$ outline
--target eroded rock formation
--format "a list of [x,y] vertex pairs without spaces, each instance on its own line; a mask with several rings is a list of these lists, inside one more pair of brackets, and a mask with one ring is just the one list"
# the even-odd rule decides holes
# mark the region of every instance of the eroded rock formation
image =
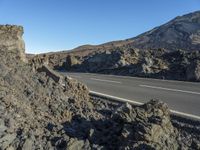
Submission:
[[[26,60],[25,55],[25,46],[24,42],[22,38],[23,32],[23,27],[19,26],[5,25],[1,25],[0,28],[0,43],[1,55],[5,57],[5,55],[7,55],[6,57],[12,56],[15,60],[15,58],[18,59],[25,61]],[[5,54],[2,54],[3,53]]]

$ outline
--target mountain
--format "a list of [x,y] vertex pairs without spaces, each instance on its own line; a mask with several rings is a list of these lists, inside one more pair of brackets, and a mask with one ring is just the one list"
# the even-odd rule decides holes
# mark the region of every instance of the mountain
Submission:
[[87,45],[78,47],[72,50],[73,51],[81,51],[92,50],[94,51],[104,49],[113,49],[111,48],[126,46],[133,47],[141,49],[154,49],[163,48],[169,50],[176,50],[180,49],[188,51],[195,50],[200,50],[200,11],[196,11],[196,12],[191,13],[181,16],[179,16],[164,24],[144,33],[137,36],[136,37],[124,40],[110,42],[95,46],[91,45]]
[[196,11],[196,12],[191,13],[181,16],[179,16],[165,24],[155,28],[136,37],[128,40],[131,41],[131,45],[138,48],[146,49],[151,48],[155,49],[159,48],[163,48],[171,50],[181,49],[184,50],[200,50],[200,11]]

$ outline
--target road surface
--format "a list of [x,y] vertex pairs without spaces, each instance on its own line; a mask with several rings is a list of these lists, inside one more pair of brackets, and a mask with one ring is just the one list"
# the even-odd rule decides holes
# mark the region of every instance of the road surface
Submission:
[[63,73],[84,83],[88,86],[90,90],[101,93],[113,96],[131,100],[144,103],[152,99],[157,99],[161,100],[165,102],[169,105],[170,109],[200,117],[200,83],[185,82],[179,81],[173,81],[153,79],[149,79],[133,77],[118,76],[110,75],[93,74],[85,73]]

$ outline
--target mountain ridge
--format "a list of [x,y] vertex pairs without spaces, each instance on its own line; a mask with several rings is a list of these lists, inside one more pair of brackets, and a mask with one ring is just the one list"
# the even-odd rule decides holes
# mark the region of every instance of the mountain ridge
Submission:
[[[169,50],[177,50],[181,49],[186,51],[193,50],[200,50],[200,10],[198,11],[193,12],[179,16],[178,16],[165,23],[150,30],[140,34],[134,37],[121,40],[111,41],[104,43],[96,45],[89,44],[81,45],[72,49],[68,50],[60,50],[62,51],[44,53],[38,54],[41,55],[46,54],[48,55],[62,53],[70,53],[88,51],[95,51],[108,49],[112,49],[118,47],[123,47],[123,46],[136,48],[143,49],[156,49],[163,48]],[[183,28],[184,29],[186,28],[188,32],[184,33],[183,32]],[[164,32],[165,36],[160,37]],[[172,30],[171,26],[173,26],[175,30]],[[192,26],[192,32],[191,32],[190,28],[188,28]],[[165,34],[166,28],[170,30],[167,31]],[[180,28],[182,29],[182,30],[176,30]],[[166,38],[165,39],[166,36],[170,36]],[[178,24],[181,23],[182,21],[182,24]],[[88,54],[88,52],[85,53]]]
[[[153,49],[164,48],[170,50],[175,50],[179,49],[186,50],[200,50],[200,11],[196,11],[190,13],[175,17],[176,18],[172,19],[166,23],[165,23],[150,30],[140,34],[134,37],[121,40],[112,41],[97,45],[93,45],[89,44],[79,46],[71,50],[69,50],[69,52],[74,51],[78,51],[82,50],[91,49],[95,50],[99,48],[104,47],[110,48],[114,46],[115,47],[127,46],[127,45],[132,47],[146,49]],[[181,39],[174,39],[170,41],[169,42],[169,37],[167,42],[164,37],[161,37],[162,41],[155,41],[158,37],[154,40],[153,37],[149,37],[152,38],[148,41],[153,41],[155,42],[149,44],[148,42],[144,42],[146,41],[143,39],[147,37],[144,37],[152,34],[154,35],[156,31],[160,32],[158,34],[161,34],[161,28],[163,33],[165,29],[166,26],[168,29],[172,29],[169,27],[179,25],[185,29],[185,28],[189,30],[188,33],[187,31],[188,36]],[[170,34],[177,36],[177,33],[184,34],[182,29],[178,31],[176,27],[175,30],[171,31],[167,31],[169,32],[173,32]],[[163,41],[169,44],[171,42],[178,41],[174,44],[177,46],[172,45],[168,46],[161,44],[159,43]],[[192,39],[194,44],[190,44],[184,45],[184,41],[185,42],[189,42],[189,41],[190,36]],[[191,29],[189,25],[193,26],[192,31],[191,33]],[[193,34],[195,33],[195,30],[197,34]],[[183,23],[184,24],[179,24],[179,23]],[[187,39],[188,41],[185,40]],[[162,46],[157,46],[160,45]],[[193,46],[196,45],[198,46]]]
[[160,26],[156,27],[151,30],[130,39],[128,40],[132,40],[132,41],[131,45],[138,48],[144,48],[142,49],[151,48],[155,49],[160,48],[164,48],[170,50],[175,50],[179,49],[186,50],[200,50],[200,11],[196,11],[191,13],[180,16],[179,16]]

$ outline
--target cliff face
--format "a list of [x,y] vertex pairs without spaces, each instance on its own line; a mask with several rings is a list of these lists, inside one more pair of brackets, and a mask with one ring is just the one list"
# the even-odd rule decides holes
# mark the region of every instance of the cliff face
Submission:
[[0,25],[0,49],[1,55],[0,57],[3,57],[9,59],[9,58],[13,60],[20,60],[24,61],[26,60],[25,55],[25,46],[24,42],[22,38],[23,32],[23,27],[19,26],[11,25]]

